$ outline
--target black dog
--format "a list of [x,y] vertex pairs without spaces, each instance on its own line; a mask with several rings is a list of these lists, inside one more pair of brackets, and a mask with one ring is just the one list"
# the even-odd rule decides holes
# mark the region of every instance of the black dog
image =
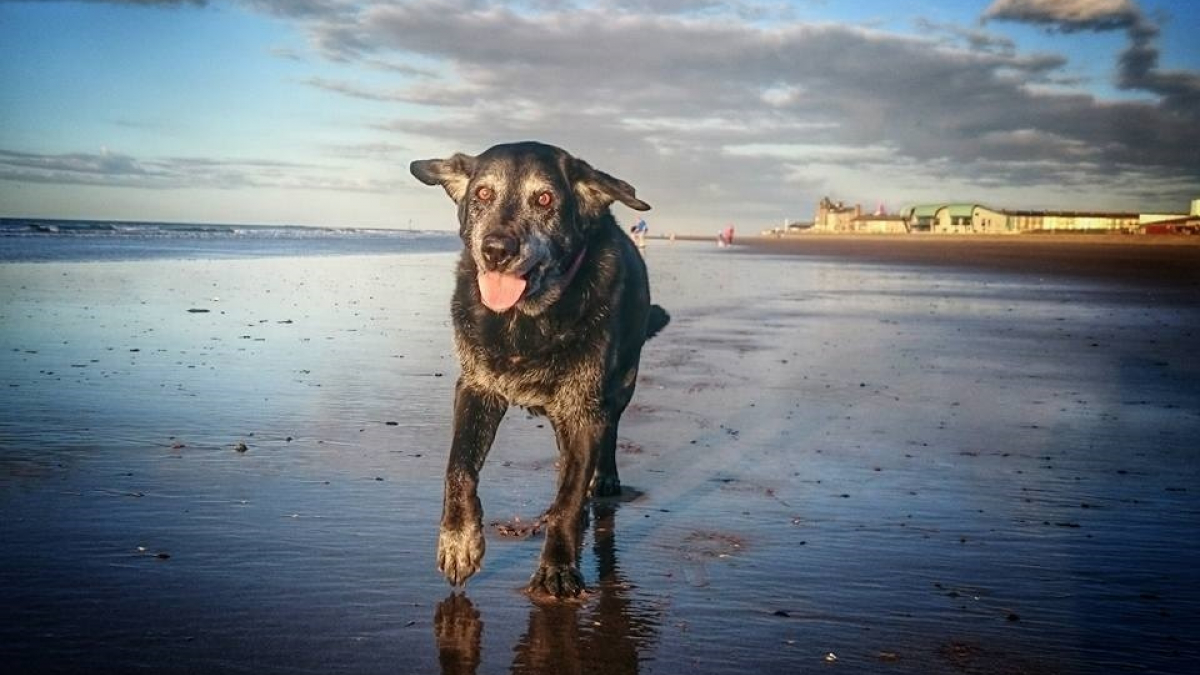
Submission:
[[560,455],[559,490],[547,514],[546,537],[539,567],[529,582],[530,591],[562,597],[576,595],[585,587],[577,565],[584,508],[589,486],[598,497],[620,493],[615,453],[619,420],[634,392],[643,343],[668,323],[669,315],[651,303],[646,269],[642,257],[608,210],[615,200],[641,212],[651,207],[636,198],[634,188],[553,146],[527,142],[495,146],[476,157],[464,155],[412,162],[409,170],[426,185],[440,184],[457,204],[461,235],[464,245],[451,310],[462,373],[456,387],[452,444],[447,471],[438,552],[438,568],[455,587],[462,584],[480,568],[485,547],[477,479],[500,422],[510,404],[547,416],[555,431]]

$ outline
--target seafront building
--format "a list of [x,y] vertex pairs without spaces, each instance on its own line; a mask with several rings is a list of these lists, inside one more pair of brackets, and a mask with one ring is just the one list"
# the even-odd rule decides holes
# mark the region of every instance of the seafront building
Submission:
[[864,214],[861,205],[850,206],[825,197],[818,203],[812,226],[805,229],[810,232],[888,234],[911,233],[946,234],[1100,233],[1181,234],[1200,234],[1200,199],[1193,200],[1188,214],[1145,214],[1122,212],[1043,211],[994,209],[978,203],[935,203],[912,206],[899,213],[888,214],[882,205],[872,214]]

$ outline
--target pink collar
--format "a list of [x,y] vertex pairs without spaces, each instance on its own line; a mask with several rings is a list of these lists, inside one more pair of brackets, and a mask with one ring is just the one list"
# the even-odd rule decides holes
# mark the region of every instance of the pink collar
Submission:
[[563,280],[563,287],[569,286],[572,281],[581,267],[584,258],[588,248],[585,246],[580,250],[566,274]]

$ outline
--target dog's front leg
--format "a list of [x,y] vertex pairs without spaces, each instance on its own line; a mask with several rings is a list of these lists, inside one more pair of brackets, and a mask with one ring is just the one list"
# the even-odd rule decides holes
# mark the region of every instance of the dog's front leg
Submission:
[[535,593],[545,593],[559,597],[577,596],[584,588],[584,582],[577,565],[583,528],[583,517],[588,488],[594,474],[599,451],[607,437],[615,434],[615,424],[608,421],[591,421],[574,417],[552,417],[559,447],[560,465],[557,496],[547,514],[548,522],[539,568],[530,579],[529,590]]
[[482,508],[477,493],[479,474],[494,439],[496,430],[507,409],[507,401],[493,394],[474,388],[460,380],[456,386],[452,444],[445,479],[444,503],[439,537],[437,558],[438,568],[452,585],[459,586],[481,568],[485,549],[485,542],[482,529]]

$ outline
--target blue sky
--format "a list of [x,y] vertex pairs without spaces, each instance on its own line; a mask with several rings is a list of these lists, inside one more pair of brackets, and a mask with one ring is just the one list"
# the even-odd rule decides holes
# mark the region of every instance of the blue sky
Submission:
[[406,171],[411,159],[480,152],[495,143],[529,138],[554,143],[635,185],[654,210],[648,214],[655,229],[706,233],[730,221],[750,231],[809,216],[820,197],[894,208],[925,201],[977,201],[996,207],[1183,212],[1200,191],[1200,51],[1192,35],[1200,20],[1200,3],[1120,0],[822,1],[713,3],[705,0],[597,0],[590,2],[380,2],[345,0],[185,0],[0,2],[0,216],[452,229],[452,211],[442,192],[419,184]]

